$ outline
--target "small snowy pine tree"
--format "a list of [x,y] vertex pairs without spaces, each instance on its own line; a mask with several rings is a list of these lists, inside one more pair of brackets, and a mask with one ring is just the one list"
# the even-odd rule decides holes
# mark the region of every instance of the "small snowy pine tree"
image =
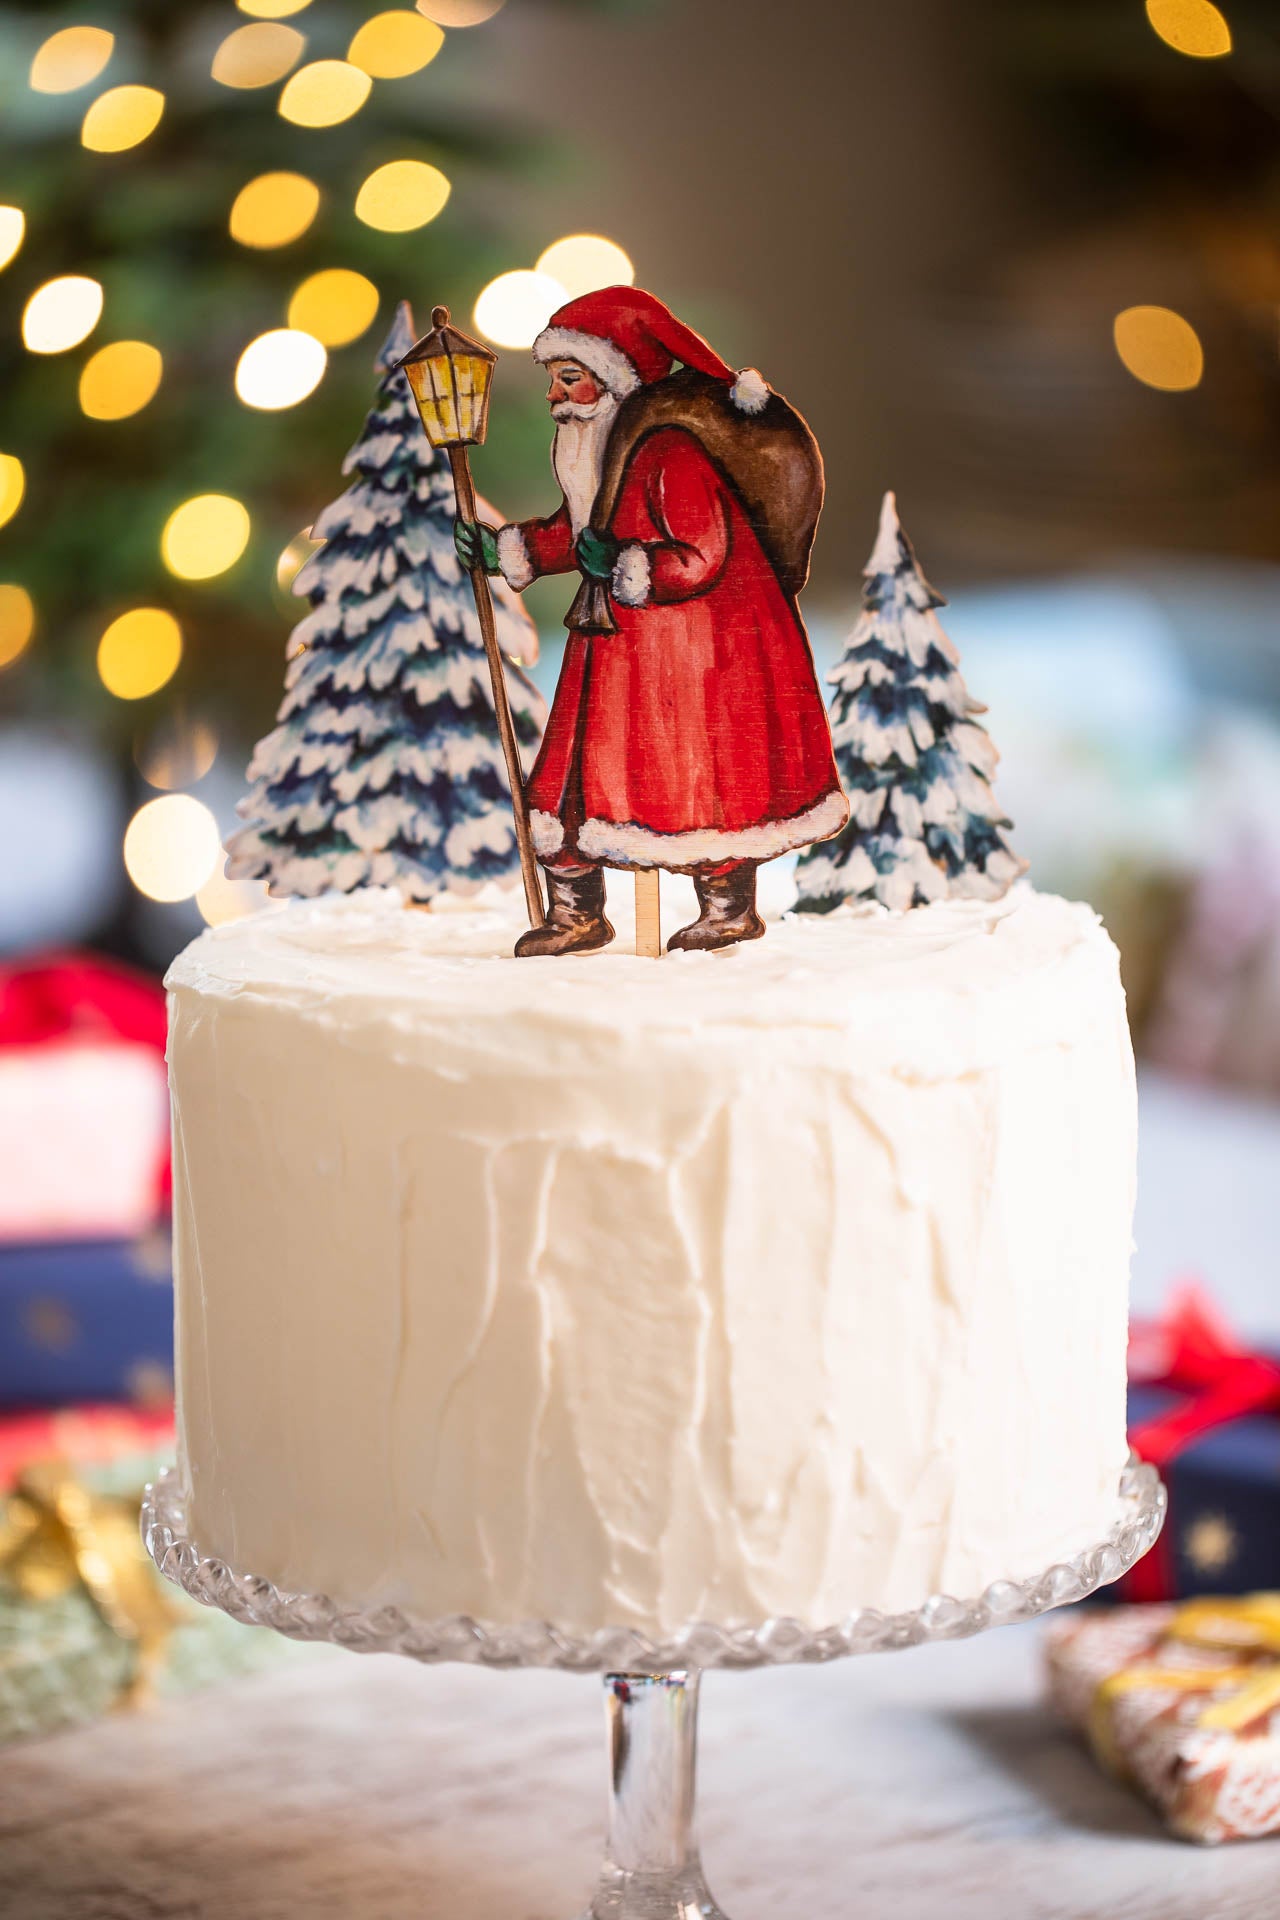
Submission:
[[[484,648],[470,583],[453,548],[454,490],[446,455],[431,449],[398,360],[414,342],[412,316],[403,302],[376,365],[382,379],[378,399],[342,469],[359,477],[316,521],[312,534],[325,542],[299,571],[293,590],[310,598],[311,610],[294,629],[278,724],[255,748],[239,813],[248,823],[227,841],[229,877],[267,879],[273,896],[308,895],[369,885],[397,887],[406,899],[423,903],[447,889],[469,893],[487,881],[519,878],[518,851]],[[539,739],[546,708],[532,682],[508,659],[507,678],[514,728],[528,765]],[[499,644],[505,655],[536,658],[536,632],[517,597],[500,580],[494,583]]]
[[893,493],[885,494],[877,542],[864,572],[863,611],[833,675],[832,733],[839,771],[851,804],[851,818],[839,835],[805,850],[797,864],[798,911],[827,912],[847,901],[877,901],[895,911],[951,898],[999,899],[1025,867],[1004,838],[1009,825],[990,786],[998,755],[986,731],[973,716],[986,710],[969,696],[958,667],[958,655],[934,611],[946,601],[930,587],[899,524]]

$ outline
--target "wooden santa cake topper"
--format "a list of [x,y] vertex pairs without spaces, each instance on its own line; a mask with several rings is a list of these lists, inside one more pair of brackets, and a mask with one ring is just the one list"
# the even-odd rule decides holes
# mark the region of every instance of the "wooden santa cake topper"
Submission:
[[617,286],[574,298],[554,315],[532,350],[549,375],[548,402],[555,427],[552,460],[563,501],[548,517],[493,528],[469,516],[461,496],[456,548],[465,568],[500,575],[517,591],[542,575],[579,573],[581,582],[566,620],[570,635],[546,732],[526,788],[534,847],[548,878],[550,909],[516,944],[520,956],[596,950],[614,938],[604,911],[606,866],[655,877],[637,900],[647,903],[651,951],[656,951],[656,872],[661,869],[691,874],[701,911],[667,943],[673,949],[716,950],[765,933],[754,903],[758,864],[839,832],[848,819],[823,702],[798,604],[822,499],[822,459],[806,422],[752,370],[736,373],[653,294]]

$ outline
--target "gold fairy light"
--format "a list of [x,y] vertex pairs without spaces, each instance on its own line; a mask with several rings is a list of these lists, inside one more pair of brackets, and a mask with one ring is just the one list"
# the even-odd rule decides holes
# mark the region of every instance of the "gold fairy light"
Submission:
[[23,342],[32,353],[51,354],[67,351],[81,343],[95,328],[101,316],[104,298],[101,284],[93,278],[77,275],[66,275],[50,280],[32,294],[25,307],[22,320]]
[[310,227],[320,206],[320,189],[311,179],[294,172],[281,171],[260,175],[246,184],[237,195],[229,215],[229,229],[233,238],[243,246],[260,249],[268,249],[290,244]]
[[17,512],[25,495],[26,485],[25,472],[22,462],[16,455],[0,452],[0,527],[4,526]]
[[171,904],[195,896],[221,861],[221,846],[216,820],[207,805],[187,794],[167,794],[144,803],[132,817],[124,835],[123,854],[126,870],[135,888],[150,899]]
[[96,79],[109,63],[114,47],[114,37],[109,31],[95,26],[73,26],[58,31],[44,41],[35,53],[30,70],[29,83],[34,91],[52,94],[74,91]]
[[326,347],[339,347],[350,343],[366,332],[376,316],[380,300],[378,288],[364,275],[349,269],[331,268],[316,272],[302,281],[292,294],[287,313],[288,326],[311,335]]
[[328,357],[323,346],[314,336],[294,328],[282,328],[263,333],[246,347],[236,368],[235,387],[238,397],[246,405],[259,410],[278,411],[298,404],[313,392],[324,375]]
[[79,399],[82,410],[88,417],[105,421],[119,420],[135,414],[148,404],[158,390],[163,370],[162,356],[154,346],[140,341],[126,340],[108,344],[94,353],[82,370],[79,385]]
[[243,13],[260,18],[273,19],[294,16],[310,4],[310,0],[236,0],[236,4]]
[[403,232],[423,226],[438,216],[449,199],[451,183],[438,168],[426,162],[406,159],[383,164],[367,177],[360,188],[355,203],[356,216],[365,224],[380,231]]
[[1144,384],[1167,392],[1193,390],[1201,381],[1204,365],[1203,349],[1195,329],[1177,312],[1161,306],[1139,305],[1121,311],[1112,325],[1116,352],[1129,374]]
[[417,10],[442,27],[451,29],[471,27],[488,21],[501,10],[506,0],[417,0]]
[[324,545],[324,541],[314,538],[311,527],[307,527],[300,530],[281,552],[277,560],[275,572],[276,584],[284,593],[289,591],[295,578],[307,560]]
[[138,85],[123,85],[107,91],[94,101],[85,114],[81,130],[81,143],[88,150],[105,153],[124,151],[141,143],[157,128],[164,112],[165,95],[157,89]]
[[372,82],[368,73],[344,60],[319,60],[299,69],[286,84],[280,95],[278,110],[282,117],[297,125],[316,128],[338,124],[352,117],[363,105],[371,90]]
[[1232,35],[1227,19],[1212,0],[1146,0],[1147,18],[1155,33],[1169,46],[1188,57],[1206,59],[1223,57],[1232,51]]
[[23,587],[14,583],[0,583],[0,669],[6,668],[19,658],[29,645],[35,630],[35,609],[30,593]]
[[474,321],[480,332],[499,346],[509,348],[528,348],[546,325],[552,313],[567,300],[566,290],[560,282],[544,273],[521,269],[499,275],[484,288],[475,304]]
[[97,671],[106,690],[120,700],[134,700],[147,697],[165,685],[176,671],[182,656],[182,634],[178,621],[165,609],[142,606],[123,613],[109,624],[100,639],[97,652]]
[[282,79],[296,64],[306,47],[306,36],[295,28],[270,22],[243,25],[235,29],[221,42],[214,56],[211,71],[214,80],[230,89],[248,90],[264,87]]
[[570,298],[608,286],[633,285],[635,276],[633,264],[624,250],[613,241],[596,234],[577,234],[560,239],[544,250],[536,262],[536,271],[558,281]]
[[161,556],[168,570],[178,577],[195,580],[211,579],[229,570],[239,560],[249,542],[251,519],[243,503],[231,496],[214,493],[196,496],[180,504],[167,519],[161,538]]
[[182,712],[171,716],[134,743],[134,761],[143,778],[153,787],[168,790],[190,786],[203,779],[213,766],[219,746],[218,734],[209,722],[200,718],[189,720]]
[[397,9],[375,14],[358,29],[348,49],[348,60],[376,79],[389,79],[407,76],[424,68],[435,58],[444,42],[444,34],[438,25],[416,11]]
[[6,267],[16,256],[22,245],[25,234],[25,215],[21,209],[12,205],[2,205],[0,209],[0,269]]

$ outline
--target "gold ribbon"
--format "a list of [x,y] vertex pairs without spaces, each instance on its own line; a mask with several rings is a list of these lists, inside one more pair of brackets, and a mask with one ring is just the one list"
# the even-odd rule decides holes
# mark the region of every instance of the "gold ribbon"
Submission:
[[27,1468],[0,1507],[0,1575],[23,1599],[39,1604],[77,1589],[83,1591],[108,1629],[132,1650],[133,1656],[122,1689],[121,1704],[134,1705],[146,1696],[180,1614],[155,1574],[139,1536],[137,1500],[90,1492],[63,1461],[49,1461]]
[[[1096,1688],[1089,1716],[1089,1738],[1100,1761],[1113,1773],[1122,1774],[1126,1766],[1116,1735],[1113,1705],[1122,1695],[1143,1689],[1180,1693],[1234,1691],[1211,1702],[1196,1716],[1195,1726],[1208,1730],[1236,1732],[1280,1706],[1280,1660],[1245,1663],[1239,1659],[1213,1667],[1189,1668],[1164,1665],[1154,1659],[1106,1675]],[[1177,1608],[1161,1640],[1238,1655],[1280,1655],[1280,1593],[1259,1593],[1245,1596],[1192,1600]]]

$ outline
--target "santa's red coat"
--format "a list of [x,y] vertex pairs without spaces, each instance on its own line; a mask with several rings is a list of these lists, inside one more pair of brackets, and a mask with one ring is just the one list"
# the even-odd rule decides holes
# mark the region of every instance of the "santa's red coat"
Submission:
[[[764,860],[837,832],[848,818],[809,644],[794,601],[782,588],[733,488],[691,433],[669,426],[641,441],[622,483],[610,528],[621,546],[611,585],[616,634],[570,635],[543,743],[527,786],[538,854],[581,858],[621,867],[697,868],[733,859]],[[574,536],[566,507],[549,518],[502,529],[499,550],[508,579],[521,588],[534,576],[575,571]]]

